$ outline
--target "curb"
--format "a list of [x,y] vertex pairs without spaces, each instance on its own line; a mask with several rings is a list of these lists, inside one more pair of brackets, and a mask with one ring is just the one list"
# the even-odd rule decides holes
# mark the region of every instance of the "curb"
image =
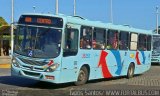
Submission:
[[11,64],[0,64],[0,68],[11,68]]

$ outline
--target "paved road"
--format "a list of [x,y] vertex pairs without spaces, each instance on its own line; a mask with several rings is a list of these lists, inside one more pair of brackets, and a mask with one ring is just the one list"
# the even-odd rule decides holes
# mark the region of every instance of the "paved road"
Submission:
[[[109,91],[117,90],[118,91],[120,95],[145,95],[149,94],[152,95],[160,95],[160,66],[156,65],[153,65],[150,70],[142,75],[135,76],[135,77],[130,79],[126,79],[125,77],[109,79],[94,80],[87,83],[87,84],[80,86],[74,86],[73,83],[61,84],[57,84],[59,85],[49,83],[39,82],[37,81],[24,78],[12,77],[10,75],[10,69],[0,69],[0,95],[5,96],[49,96],[62,95],[60,96],[73,95],[88,95],[86,96],[91,95],[106,95],[106,92],[111,92]],[[111,95],[117,95],[115,94],[108,94]]]

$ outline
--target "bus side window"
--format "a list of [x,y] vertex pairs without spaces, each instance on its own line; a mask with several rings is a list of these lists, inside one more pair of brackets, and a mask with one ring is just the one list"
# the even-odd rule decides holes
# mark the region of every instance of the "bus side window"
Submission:
[[147,50],[150,51],[151,49],[151,42],[152,38],[151,35],[148,35],[147,38]]
[[139,40],[137,41],[139,41],[138,45],[138,49],[141,51],[146,51],[147,49],[147,35],[141,34],[139,34]]
[[106,34],[105,36],[106,30],[105,29],[95,28],[94,31],[93,35],[93,39],[92,43],[93,49],[98,49],[102,50],[105,49],[105,38]]
[[107,47],[106,45],[107,49],[114,49],[114,50],[118,49],[118,31],[116,30],[108,30],[107,35]]
[[92,27],[90,27],[82,26],[81,29],[80,44],[80,48],[83,49],[91,49],[92,45]]
[[78,52],[78,32],[79,34],[78,29],[67,28],[65,32],[65,39],[64,50],[64,54],[62,55],[67,56],[73,56],[77,54]]
[[119,49],[122,50],[128,50],[128,47],[129,43],[128,45],[129,37],[129,32],[127,32],[121,31],[119,35]]
[[138,38],[138,34],[134,33],[131,33],[130,38],[130,50],[137,50],[137,46]]

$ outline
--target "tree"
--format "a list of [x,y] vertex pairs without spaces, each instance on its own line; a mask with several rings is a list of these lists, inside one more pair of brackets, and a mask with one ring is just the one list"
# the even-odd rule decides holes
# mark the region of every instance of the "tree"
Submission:
[[0,18],[0,26],[4,25],[8,25],[8,24],[1,16]]

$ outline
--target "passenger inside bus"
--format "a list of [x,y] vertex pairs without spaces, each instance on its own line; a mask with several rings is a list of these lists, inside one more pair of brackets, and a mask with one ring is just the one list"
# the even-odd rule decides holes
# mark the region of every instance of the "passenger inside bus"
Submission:
[[118,33],[116,32],[113,33],[115,34],[110,34],[110,36],[108,38],[108,42],[107,49],[117,49],[118,47]]
[[86,49],[90,49],[91,48],[90,41],[84,38],[81,38],[80,43],[80,48]]
[[104,49],[105,48],[104,44],[105,45],[103,41],[96,42],[96,40],[93,40],[92,43],[93,48],[96,49]]

